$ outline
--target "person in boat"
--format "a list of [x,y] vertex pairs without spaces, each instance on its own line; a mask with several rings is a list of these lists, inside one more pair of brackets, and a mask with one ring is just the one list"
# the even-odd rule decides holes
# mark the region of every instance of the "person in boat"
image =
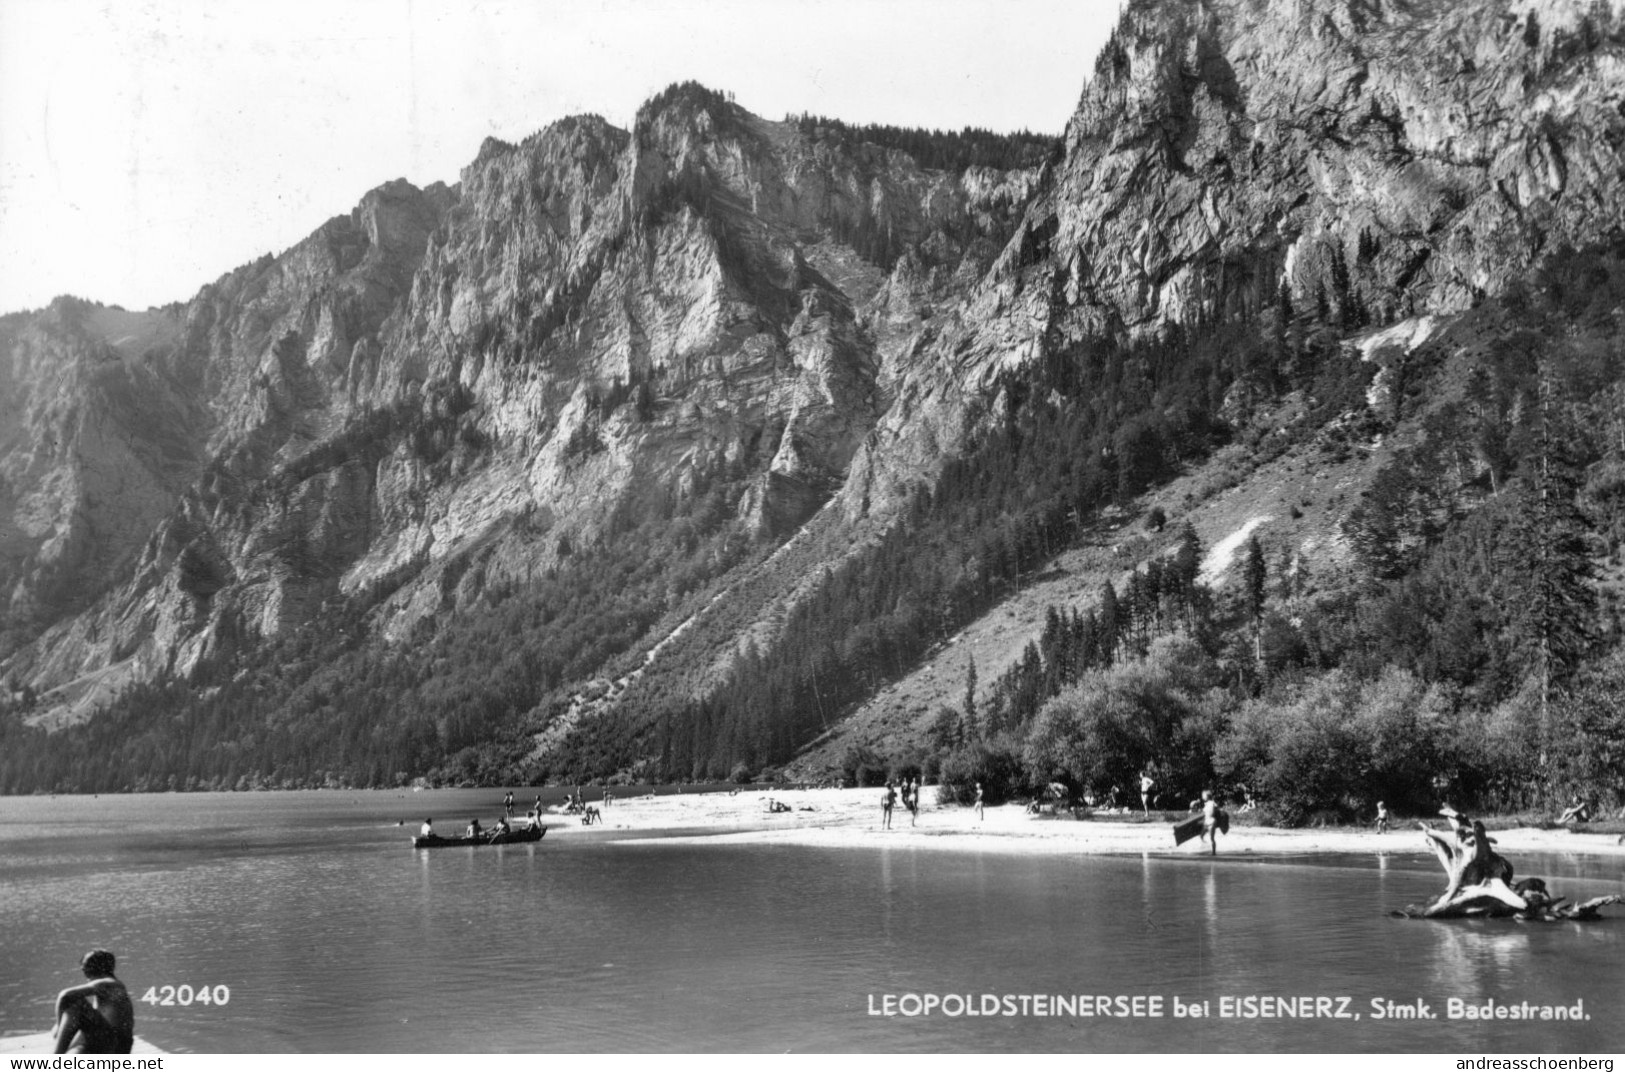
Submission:
[[423,822],[420,828],[420,836],[427,837],[434,836],[432,824],[432,818],[426,818]]
[[1201,799],[1202,805],[1203,830],[1198,838],[1206,838],[1210,845],[1210,855],[1216,855],[1216,848],[1219,825],[1218,817],[1219,805],[1212,791],[1204,788]]
[[472,838],[479,838],[483,836],[484,832],[478,819],[474,818],[470,822],[465,831],[465,837]]
[[60,991],[55,1006],[55,1053],[129,1054],[133,1047],[133,1005],[125,985],[114,975],[115,959],[113,952],[96,948],[82,959],[81,968],[89,982]]
[[493,842],[509,834],[512,831],[505,815],[498,818],[495,825],[490,832],[490,840]]

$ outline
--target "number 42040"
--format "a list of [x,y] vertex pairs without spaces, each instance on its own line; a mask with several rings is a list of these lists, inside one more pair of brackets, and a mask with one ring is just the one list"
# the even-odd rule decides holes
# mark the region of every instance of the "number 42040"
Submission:
[[230,1000],[231,995],[229,986],[223,985],[195,987],[187,985],[175,986],[149,987],[139,1000],[157,1006],[190,1006],[194,1004],[209,1005],[226,1005]]

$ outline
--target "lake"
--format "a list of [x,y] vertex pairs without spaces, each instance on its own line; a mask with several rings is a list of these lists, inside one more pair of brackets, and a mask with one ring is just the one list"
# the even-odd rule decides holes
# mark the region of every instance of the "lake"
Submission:
[[[325,792],[0,798],[0,1035],[47,1030],[56,991],[79,980],[78,958],[93,945],[113,949],[133,997],[191,997],[191,1004],[137,1002],[137,1032],[165,1050],[239,1052],[977,1050],[1106,1051],[1620,1051],[1625,1035],[1615,1005],[1625,989],[1625,912],[1589,925],[1409,921],[1385,915],[1442,888],[1437,864],[1419,849],[1374,857],[1041,857],[904,847],[822,848],[658,843],[555,837],[515,847],[413,851],[407,837],[426,813],[448,832],[471,815],[493,816],[500,789],[406,793]],[[1518,873],[1546,876],[1557,894],[1625,893],[1617,858],[1516,855]],[[1449,998],[1477,1009],[1489,1004],[1575,1008],[1592,1018],[1573,1021],[1447,1019]],[[1382,1012],[1429,1010],[1438,1019],[1377,1018]],[[1206,1006],[1211,1018],[1174,1017],[1174,1001],[1188,1011]]]

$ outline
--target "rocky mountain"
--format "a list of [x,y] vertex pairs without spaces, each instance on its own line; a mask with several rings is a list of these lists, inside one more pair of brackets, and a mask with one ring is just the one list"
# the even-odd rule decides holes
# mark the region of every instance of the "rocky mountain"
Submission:
[[[998,370],[1103,334],[1148,332],[1170,323],[1195,325],[1255,314],[1282,301],[1299,310],[1324,309],[1351,328],[1467,309],[1562,249],[1618,238],[1622,223],[1620,16],[1615,9],[1584,4],[1132,3],[1104,51],[1064,135],[1064,159],[1046,178],[1016,236],[934,353],[949,354],[973,397],[942,411],[947,427],[908,403],[943,381],[941,359],[926,366],[881,423],[886,456],[897,456],[889,440],[956,441],[958,424]],[[869,478],[867,458],[859,460],[850,493],[882,498],[913,480],[911,471]]]
[[1012,230],[1033,169],[924,171],[901,153],[822,137],[753,116],[718,95],[690,84],[648,103],[629,134],[592,117],[560,121],[516,147],[488,141],[455,189],[388,183],[291,250],[231,273],[184,306],[136,315],[63,299],[40,315],[8,317],[5,445],[7,676],[45,699],[38,718],[81,716],[128,682],[191,673],[229,638],[248,643],[309,625],[324,607],[384,581],[401,589],[375,622],[382,638],[407,637],[419,621],[469,605],[487,584],[517,583],[553,568],[571,546],[592,544],[616,517],[669,509],[725,468],[750,479],[732,509],[752,538],[782,540],[827,500],[885,403],[878,374],[898,339],[872,337],[856,310],[889,283],[881,270],[907,251],[885,301],[902,316],[966,288]]
[[[1103,51],[1060,142],[944,136],[929,167],[920,140],[806,117],[774,123],[692,83],[648,101],[628,132],[589,116],[559,121],[516,146],[489,140],[453,187],[382,186],[293,249],[236,270],[183,305],[135,314],[69,299],[0,322],[0,577],[7,595],[0,667],[20,727],[135,719],[160,753],[175,746],[140,713],[159,703],[186,711],[230,757],[163,764],[220,782],[314,781],[311,740],[389,741],[377,762],[333,759],[318,769],[339,781],[614,773],[712,774],[782,762],[884,688],[939,657],[943,640],[1008,597],[1005,587],[1226,443],[1367,436],[1350,486],[1373,487],[1433,413],[1405,409],[1420,384],[1463,399],[1476,354],[1517,316],[1496,303],[1576,253],[1617,248],[1624,223],[1625,49],[1619,8],[1570,0],[1445,3],[1366,0],[1135,0]],[[1350,571],[1372,514],[1351,498],[1316,537]],[[1500,492],[1498,463],[1482,457],[1460,472],[1463,487],[1490,473],[1491,495],[1459,496],[1455,523]],[[901,581],[881,560],[940,564],[948,572]],[[921,700],[915,722],[956,699],[957,683]],[[976,477],[994,449],[1015,453],[1003,477]],[[1189,517],[1212,542],[1225,536],[1195,502]],[[874,604],[850,619],[841,592]],[[278,724],[288,747],[264,754]]]

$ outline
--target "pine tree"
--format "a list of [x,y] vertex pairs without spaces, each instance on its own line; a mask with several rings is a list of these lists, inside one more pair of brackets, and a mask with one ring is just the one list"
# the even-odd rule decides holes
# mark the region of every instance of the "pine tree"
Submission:
[[1114,586],[1108,581],[1103,585],[1099,601],[1099,632],[1101,657],[1104,665],[1110,665],[1115,659],[1121,625],[1118,598]]
[[977,725],[976,691],[977,685],[977,673],[974,655],[968,661],[965,695],[963,706],[965,725],[965,736],[975,739],[981,737]]
[[1249,537],[1244,554],[1243,571],[1243,592],[1246,608],[1253,624],[1255,661],[1261,672],[1263,667],[1262,640],[1262,625],[1266,594],[1267,570],[1264,552],[1255,534]]
[[1266,595],[1267,567],[1263,550],[1256,536],[1250,536],[1244,552],[1243,575],[1243,591],[1247,610],[1250,617],[1256,621],[1262,616]]
[[1597,596],[1592,584],[1594,571],[1587,546],[1589,527],[1577,501],[1582,483],[1573,447],[1574,432],[1558,411],[1545,361],[1539,363],[1540,425],[1533,458],[1518,499],[1512,539],[1506,544],[1513,560],[1502,564],[1515,571],[1517,595],[1515,629],[1528,668],[1538,680],[1543,764],[1551,722],[1550,709],[1552,694],[1563,684],[1590,647]]
[[1171,593],[1179,600],[1182,615],[1188,628],[1194,626],[1195,591],[1202,555],[1200,540],[1191,524],[1187,520],[1180,530],[1177,547],[1173,557],[1167,582]]

